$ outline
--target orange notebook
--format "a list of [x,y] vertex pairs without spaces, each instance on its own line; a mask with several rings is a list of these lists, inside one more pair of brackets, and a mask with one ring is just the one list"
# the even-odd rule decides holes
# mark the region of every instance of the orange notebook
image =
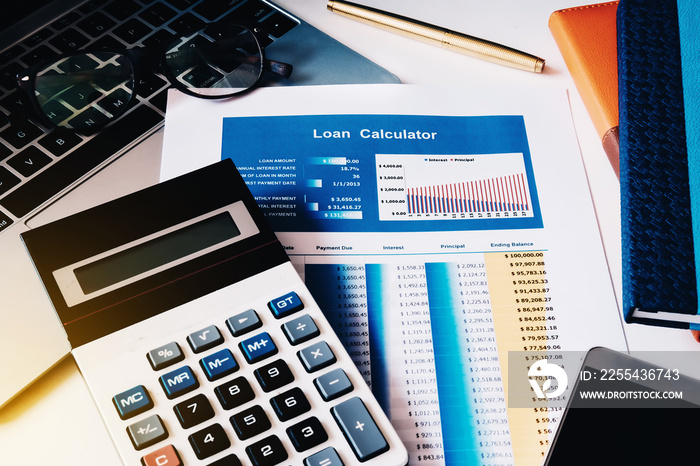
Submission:
[[618,1],[570,8],[556,11],[549,18],[549,28],[560,50],[588,112],[592,119],[606,153],[615,172],[619,179],[619,126],[618,93],[617,38],[616,16]]

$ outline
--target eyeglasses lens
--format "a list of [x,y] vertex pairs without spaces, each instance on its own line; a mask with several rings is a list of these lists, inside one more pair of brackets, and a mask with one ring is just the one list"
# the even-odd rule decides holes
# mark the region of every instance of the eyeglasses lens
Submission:
[[262,75],[263,67],[262,50],[257,40],[252,32],[240,26],[218,26],[215,30],[205,30],[190,37],[166,52],[166,65],[177,81],[194,93],[204,96],[223,97],[243,92],[256,84]]
[[124,55],[110,52],[96,52],[74,55],[59,61],[37,73],[35,83],[35,93],[40,107],[46,117],[55,125],[71,128],[77,131],[88,131],[101,128],[123,114],[126,110],[134,92],[134,72],[130,61]]

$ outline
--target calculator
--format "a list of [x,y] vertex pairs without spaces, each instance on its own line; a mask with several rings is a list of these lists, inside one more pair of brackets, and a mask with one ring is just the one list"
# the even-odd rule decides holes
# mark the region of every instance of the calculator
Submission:
[[228,159],[21,234],[72,348],[72,352],[125,465],[162,466],[195,465],[220,466],[269,466],[279,464],[313,466],[367,465],[407,465],[409,456],[392,425],[292,265],[233,163]]

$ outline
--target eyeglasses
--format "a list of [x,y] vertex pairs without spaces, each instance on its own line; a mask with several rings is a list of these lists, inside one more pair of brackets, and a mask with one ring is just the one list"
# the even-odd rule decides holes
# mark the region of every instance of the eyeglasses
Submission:
[[36,115],[48,126],[69,128],[77,132],[95,132],[121,117],[133,103],[140,77],[145,72],[156,72],[167,78],[172,86],[189,95],[209,99],[222,99],[245,93],[258,86],[265,71],[287,78],[291,75],[292,65],[265,59],[264,50],[254,31],[243,26],[226,23],[213,23],[205,29],[181,38],[173,44],[164,47],[138,48],[117,51],[104,49],[86,50],[58,57],[30,68],[17,76],[18,86]]

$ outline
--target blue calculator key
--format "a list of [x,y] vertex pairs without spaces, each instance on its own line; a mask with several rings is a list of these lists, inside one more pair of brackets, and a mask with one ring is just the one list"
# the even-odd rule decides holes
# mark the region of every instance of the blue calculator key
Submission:
[[335,419],[352,448],[359,461],[364,462],[388,450],[389,446],[386,440],[362,401],[359,397],[354,397],[332,408],[331,411]]
[[199,383],[189,366],[184,366],[160,377],[159,380],[168,399],[172,399],[189,392],[199,387]]
[[308,457],[304,461],[304,466],[344,466],[335,449],[331,447],[325,449]]
[[202,367],[208,380],[211,381],[217,380],[236,371],[239,367],[235,360],[233,355],[229,349],[223,349],[200,360],[200,364]]
[[248,339],[247,339],[240,343],[240,347],[247,361],[252,364],[275,354],[279,351],[270,336],[267,332],[263,332]]
[[268,304],[269,309],[270,309],[275,317],[279,319],[287,316],[304,308],[303,304],[298,296],[295,292],[291,292],[272,300]]
[[320,341],[298,352],[298,355],[308,373],[314,372],[330,365],[336,362],[336,358],[331,349],[325,341]]
[[307,314],[301,316],[283,324],[282,328],[290,343],[290,344],[295,345],[305,342],[319,335],[320,331],[311,317]]
[[227,320],[227,325],[233,336],[236,337],[240,336],[254,329],[262,326],[262,322],[253,308],[248,310],[240,313],[232,317]]
[[136,386],[113,397],[113,402],[121,419],[124,420],[128,419],[144,412],[150,409],[154,406],[153,402],[146,388],[142,385]]
[[224,341],[223,337],[217,327],[213,325],[191,334],[186,339],[195,353],[200,353],[220,344]]

